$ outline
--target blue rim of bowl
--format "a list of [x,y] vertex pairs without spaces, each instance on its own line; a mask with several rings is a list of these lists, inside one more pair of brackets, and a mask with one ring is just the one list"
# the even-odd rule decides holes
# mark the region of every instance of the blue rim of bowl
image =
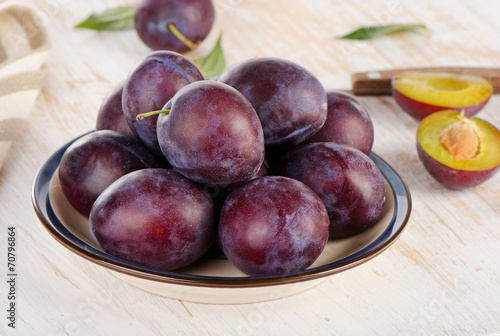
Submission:
[[164,271],[146,267],[112,256],[89,245],[72,234],[59,219],[54,212],[49,198],[50,182],[59,165],[63,153],[70,145],[86,133],[72,140],[56,151],[40,168],[35,176],[32,187],[32,201],[35,212],[46,229],[57,241],[74,253],[90,261],[116,272],[144,279],[178,285],[202,287],[235,288],[258,287],[288,284],[319,279],[347,270],[368,261],[387,249],[402,233],[409,219],[412,205],[410,192],[406,184],[392,167],[375,153],[369,155],[378,167],[390,186],[394,196],[395,210],[390,222],[386,229],[372,242],[360,250],[350,255],[330,263],[302,271],[279,276],[220,277],[185,274],[173,271]]

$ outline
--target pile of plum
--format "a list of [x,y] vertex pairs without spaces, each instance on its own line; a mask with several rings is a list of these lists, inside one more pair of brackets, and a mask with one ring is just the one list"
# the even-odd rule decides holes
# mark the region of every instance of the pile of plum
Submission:
[[305,68],[287,60],[276,58],[257,58],[244,61],[229,68],[216,80],[205,80],[195,65],[181,54],[169,51],[157,51],[148,55],[133,68],[124,82],[117,85],[104,100],[97,118],[96,131],[79,138],[64,153],[58,170],[61,187],[70,204],[89,219],[90,229],[95,239],[107,253],[141,265],[163,270],[172,270],[186,266],[201,258],[214,244],[218,244],[227,258],[241,271],[252,276],[285,274],[306,269],[319,257],[328,240],[356,234],[375,224],[385,207],[386,193],[383,176],[368,156],[373,144],[373,125],[363,106],[353,97],[338,91],[326,92],[317,78]]

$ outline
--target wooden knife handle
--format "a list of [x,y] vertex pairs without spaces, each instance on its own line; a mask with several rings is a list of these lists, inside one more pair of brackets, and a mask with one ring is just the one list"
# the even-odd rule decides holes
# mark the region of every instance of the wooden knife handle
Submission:
[[423,67],[419,68],[406,68],[387,70],[380,70],[364,72],[359,72],[353,73],[351,77],[352,85],[352,93],[359,96],[376,95],[392,95],[391,83],[392,77],[398,73],[405,71],[436,72],[442,72],[474,75],[482,77],[488,80],[493,85],[493,93],[500,93],[500,68],[468,67]]

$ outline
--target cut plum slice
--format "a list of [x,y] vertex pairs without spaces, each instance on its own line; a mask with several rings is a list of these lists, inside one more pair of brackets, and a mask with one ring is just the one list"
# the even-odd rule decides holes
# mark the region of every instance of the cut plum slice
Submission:
[[438,73],[414,72],[404,72],[395,76],[392,81],[392,85],[393,95],[395,100],[405,112],[418,119],[422,119],[432,113],[443,110],[452,109],[460,111],[464,111],[465,116],[471,117],[476,114],[482,109],[489,99],[493,91],[491,84],[486,79],[477,76],[462,74]]

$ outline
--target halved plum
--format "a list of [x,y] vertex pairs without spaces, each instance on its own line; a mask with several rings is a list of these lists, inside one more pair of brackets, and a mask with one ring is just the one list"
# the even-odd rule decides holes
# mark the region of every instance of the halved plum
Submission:
[[492,177],[500,169],[500,131],[487,121],[477,118],[468,119],[463,113],[451,110],[446,110],[429,115],[420,123],[417,133],[417,150],[420,159],[431,176],[447,188],[460,190],[477,186]]
[[392,91],[394,99],[404,111],[415,118],[420,120],[433,113],[440,111],[451,109],[460,111],[464,111],[466,117],[470,118],[479,112],[488,101],[493,91],[492,85],[486,79],[477,76],[462,74],[418,72],[403,72],[392,78]]

